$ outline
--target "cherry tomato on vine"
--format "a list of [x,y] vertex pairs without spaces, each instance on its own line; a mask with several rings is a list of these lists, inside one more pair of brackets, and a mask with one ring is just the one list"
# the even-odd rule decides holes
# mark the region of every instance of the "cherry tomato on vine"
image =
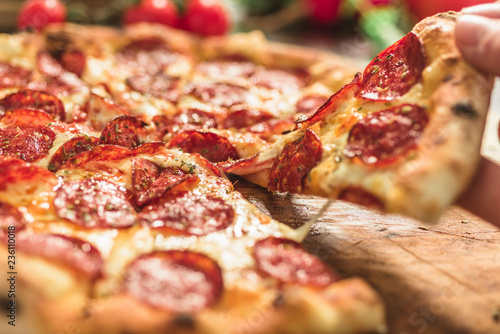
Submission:
[[232,20],[228,8],[221,2],[217,0],[190,0],[187,5],[183,22],[183,28],[188,31],[196,33],[203,36],[216,35],[222,35],[227,33],[231,30],[232,24]]
[[17,26],[20,30],[28,28],[33,28],[38,30],[52,23],[61,23],[65,21],[66,17],[66,8],[64,4],[58,0],[30,0],[25,2],[22,6],[18,17]]
[[302,0],[309,16],[316,22],[323,23],[323,24],[335,22],[339,17],[339,11],[341,0]]
[[410,9],[412,13],[416,15],[419,20],[420,20],[426,17],[431,16],[440,12],[445,12],[450,10],[459,11],[465,7],[471,6],[483,3],[488,3],[495,2],[492,0],[443,0],[439,1],[435,0],[407,0]]
[[177,8],[172,0],[144,0],[137,5],[127,8],[124,13],[123,20],[123,24],[127,25],[142,22],[150,22],[159,23],[167,26],[178,27],[179,18]]

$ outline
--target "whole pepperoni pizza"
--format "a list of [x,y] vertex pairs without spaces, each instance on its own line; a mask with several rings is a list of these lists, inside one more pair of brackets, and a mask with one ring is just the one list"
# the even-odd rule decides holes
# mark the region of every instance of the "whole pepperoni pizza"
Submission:
[[[423,21],[407,36],[376,57],[363,72],[357,74],[346,61],[329,54],[266,42],[260,32],[202,39],[180,31],[145,23],[122,29],[69,25],[49,27],[40,32],[0,35],[0,254],[11,262],[1,262],[1,271],[14,274],[15,306],[19,312],[16,330],[25,333],[362,333],[385,331],[384,306],[378,294],[358,277],[345,279],[300,246],[304,233],[267,217],[236,191],[225,173],[240,175],[273,191],[317,194],[432,221],[461,190],[474,170],[489,96],[481,90],[491,88],[491,79],[473,70],[461,60],[452,39],[455,14],[444,14]],[[0,287],[7,292],[13,283],[3,281]]]

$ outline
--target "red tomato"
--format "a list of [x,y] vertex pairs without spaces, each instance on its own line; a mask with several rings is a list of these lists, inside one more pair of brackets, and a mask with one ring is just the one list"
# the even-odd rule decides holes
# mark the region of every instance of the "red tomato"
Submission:
[[217,0],[192,0],[188,2],[183,23],[183,29],[205,36],[214,35],[222,35],[228,33],[232,26],[232,21],[228,10],[223,3]]
[[40,29],[52,23],[61,23],[65,21],[66,15],[66,6],[58,0],[29,0],[23,4],[19,13],[17,25],[19,30],[30,28]]
[[333,22],[337,20],[339,16],[339,9],[341,0],[303,0],[304,6],[307,11],[309,16],[315,21],[321,23],[329,23]]
[[488,3],[495,2],[492,0],[430,0],[407,0],[411,12],[415,14],[419,20],[420,20],[426,17],[431,16],[440,12],[445,12],[450,10],[459,11],[465,7],[471,6],[483,3]]
[[177,8],[171,0],[143,0],[140,4],[127,8],[124,13],[123,22],[125,25],[143,22],[153,22],[173,27],[177,27],[179,18]]

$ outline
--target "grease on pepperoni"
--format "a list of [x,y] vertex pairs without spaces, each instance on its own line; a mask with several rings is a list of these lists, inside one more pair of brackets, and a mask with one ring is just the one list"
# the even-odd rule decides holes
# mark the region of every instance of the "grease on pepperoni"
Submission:
[[28,162],[33,162],[47,155],[48,155],[50,149],[56,136],[52,130],[46,126],[38,125],[28,126],[8,127],[0,128],[0,154],[7,155],[19,158]]
[[421,136],[429,120],[427,113],[422,107],[415,105],[402,105],[370,114],[363,118],[351,129],[346,147],[344,151],[345,155],[349,158],[359,158],[363,163],[371,165],[391,162],[403,156],[410,150],[416,147],[418,140]]
[[223,280],[221,270],[217,263],[205,255],[189,251],[170,250],[141,255],[131,263],[126,269],[124,277],[123,286],[126,293],[151,306],[179,313],[191,313],[199,311],[214,304],[220,298],[223,288]]
[[0,118],[0,124],[3,126],[9,126],[13,127],[22,126],[46,126],[53,122],[53,119],[46,112],[38,110],[26,109],[19,109],[13,110],[6,111],[4,115]]
[[58,58],[59,62],[64,69],[80,77],[81,77],[85,68],[86,64],[86,57],[84,53],[79,50],[69,50],[62,53]]
[[238,159],[239,157],[235,147],[230,143],[228,139],[214,133],[191,130],[192,131],[185,131],[175,136],[168,144],[168,148],[181,148],[184,152],[193,153],[198,153],[212,162],[218,162],[225,161],[229,159]]
[[202,102],[211,104],[215,106],[226,107],[230,107],[237,104],[241,104],[245,103],[249,94],[248,89],[237,85],[226,83],[217,83],[207,82],[201,83],[192,83],[190,87],[187,90],[187,94],[190,94],[201,100]]
[[165,193],[171,189],[187,183],[192,183],[198,179],[196,175],[185,171],[177,167],[167,167],[161,170],[157,165],[149,161],[142,159],[137,159],[133,162],[132,169],[132,186],[137,205],[142,206],[154,200],[159,198]]
[[400,40],[379,54],[365,69],[361,86],[360,96],[367,99],[374,100],[383,100],[390,101],[402,96],[421,80],[422,72],[425,66],[426,61],[422,45],[418,37],[412,31]]
[[153,74],[140,74],[127,78],[126,83],[133,89],[143,94],[147,94],[159,98],[175,103],[179,99],[181,91],[180,86],[180,78],[176,77],[170,76],[162,72],[160,72]]
[[233,207],[221,199],[209,196],[200,195],[190,192],[180,193],[166,195],[160,200],[145,206],[139,215],[140,221],[144,224],[153,228],[165,228],[172,229],[195,235],[204,235],[218,231],[226,228],[233,222],[235,213]]
[[66,116],[64,106],[61,100],[52,94],[40,91],[25,89],[9,95],[0,100],[0,109],[6,110],[27,109],[34,109],[44,111],[53,118],[57,120],[65,121]]
[[99,144],[106,144],[122,146],[130,149],[138,146],[141,144],[140,140],[140,136],[145,134],[145,126],[148,124],[133,116],[123,115],[115,118],[108,123],[103,130],[100,137]]
[[247,127],[263,122],[273,119],[273,116],[268,112],[256,109],[250,108],[246,106],[234,106],[224,119],[221,126],[225,129],[234,128],[239,129]]
[[29,83],[32,77],[32,72],[21,68],[16,66],[14,66],[4,62],[0,62],[0,88],[19,87],[23,87]]
[[322,148],[320,140],[315,133],[307,128],[304,135],[293,142],[285,144],[280,156],[275,160],[271,169],[268,179],[268,189],[272,191],[285,192],[292,192],[301,193],[304,187],[305,180],[311,169],[315,167],[321,159],[322,153]]
[[67,161],[59,168],[64,169],[78,168],[84,166],[89,163],[103,161],[114,161],[123,159],[127,157],[131,154],[130,150],[124,147],[115,145],[98,145],[90,150],[84,151],[80,153],[73,157],[67,159]]
[[83,180],[71,181],[63,184],[57,191],[54,201],[54,205],[58,216],[68,220],[77,225],[87,228],[124,228],[132,226],[136,220],[135,210],[127,199],[126,192],[124,188],[106,180],[89,178]]
[[218,124],[217,118],[213,115],[205,111],[194,108],[190,108],[188,109],[182,109],[177,113],[170,119],[165,121],[167,130],[172,133],[189,130],[205,129],[216,128]]
[[16,245],[21,252],[35,256],[38,256],[46,259],[51,263],[56,263],[62,265],[66,268],[69,268],[91,279],[96,279],[102,275],[103,265],[103,261],[100,252],[90,243],[77,238],[55,234],[31,234],[23,233],[17,237]]
[[256,260],[257,267],[260,272],[275,278],[285,283],[293,283],[318,287],[325,287],[338,280],[337,275],[317,258],[307,252],[296,242],[291,240],[272,237],[257,241],[254,247],[254,256]]
[[94,137],[85,135],[81,136],[78,136],[71,139],[64,143],[53,155],[48,165],[48,169],[52,171],[56,171],[69,159],[75,156],[80,153],[90,150],[98,144],[99,139]]

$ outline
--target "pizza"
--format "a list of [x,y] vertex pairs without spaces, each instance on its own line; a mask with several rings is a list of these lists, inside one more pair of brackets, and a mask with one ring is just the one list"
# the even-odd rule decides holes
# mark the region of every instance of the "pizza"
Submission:
[[443,212],[466,188],[474,174],[480,157],[480,146],[494,78],[474,69],[464,61],[454,42],[454,23],[458,13],[449,12],[432,17],[418,23],[410,33],[375,57],[362,72],[357,74],[351,82],[336,93],[311,116],[297,118],[295,129],[275,142],[272,146],[249,158],[220,164],[226,172],[244,176],[250,180],[273,191],[311,194],[349,201],[384,212],[401,214],[428,222],[436,222]]
[[293,229],[266,216],[237,192],[225,172],[242,176],[273,191],[313,194],[346,200],[431,221],[459,192],[474,171],[489,95],[480,89],[491,87],[491,79],[466,66],[452,42],[454,14],[445,14],[422,21],[411,33],[375,58],[361,75],[347,61],[330,54],[268,42],[260,32],[202,39],[181,31],[150,24],[135,25],[122,29],[74,25],[50,26],[42,31],[0,36],[0,252],[5,260],[0,267],[9,277],[0,286],[7,293],[8,322],[0,324],[4,333],[353,333],[382,332],[386,329],[383,302],[376,292],[360,278],[343,278],[300,245],[305,229]]
[[275,143],[283,131],[292,130],[297,115],[310,115],[356,72],[336,56],[266,42],[259,31],[223,38],[201,38],[161,26],[145,24],[123,29],[70,25],[48,27],[40,32],[26,32],[0,36],[0,238],[1,271],[7,275],[0,285],[7,317],[0,323],[1,333],[360,333],[385,331],[383,300],[367,283],[358,278],[344,278],[301,247],[303,233],[266,216],[240,194],[216,163],[250,157]]

